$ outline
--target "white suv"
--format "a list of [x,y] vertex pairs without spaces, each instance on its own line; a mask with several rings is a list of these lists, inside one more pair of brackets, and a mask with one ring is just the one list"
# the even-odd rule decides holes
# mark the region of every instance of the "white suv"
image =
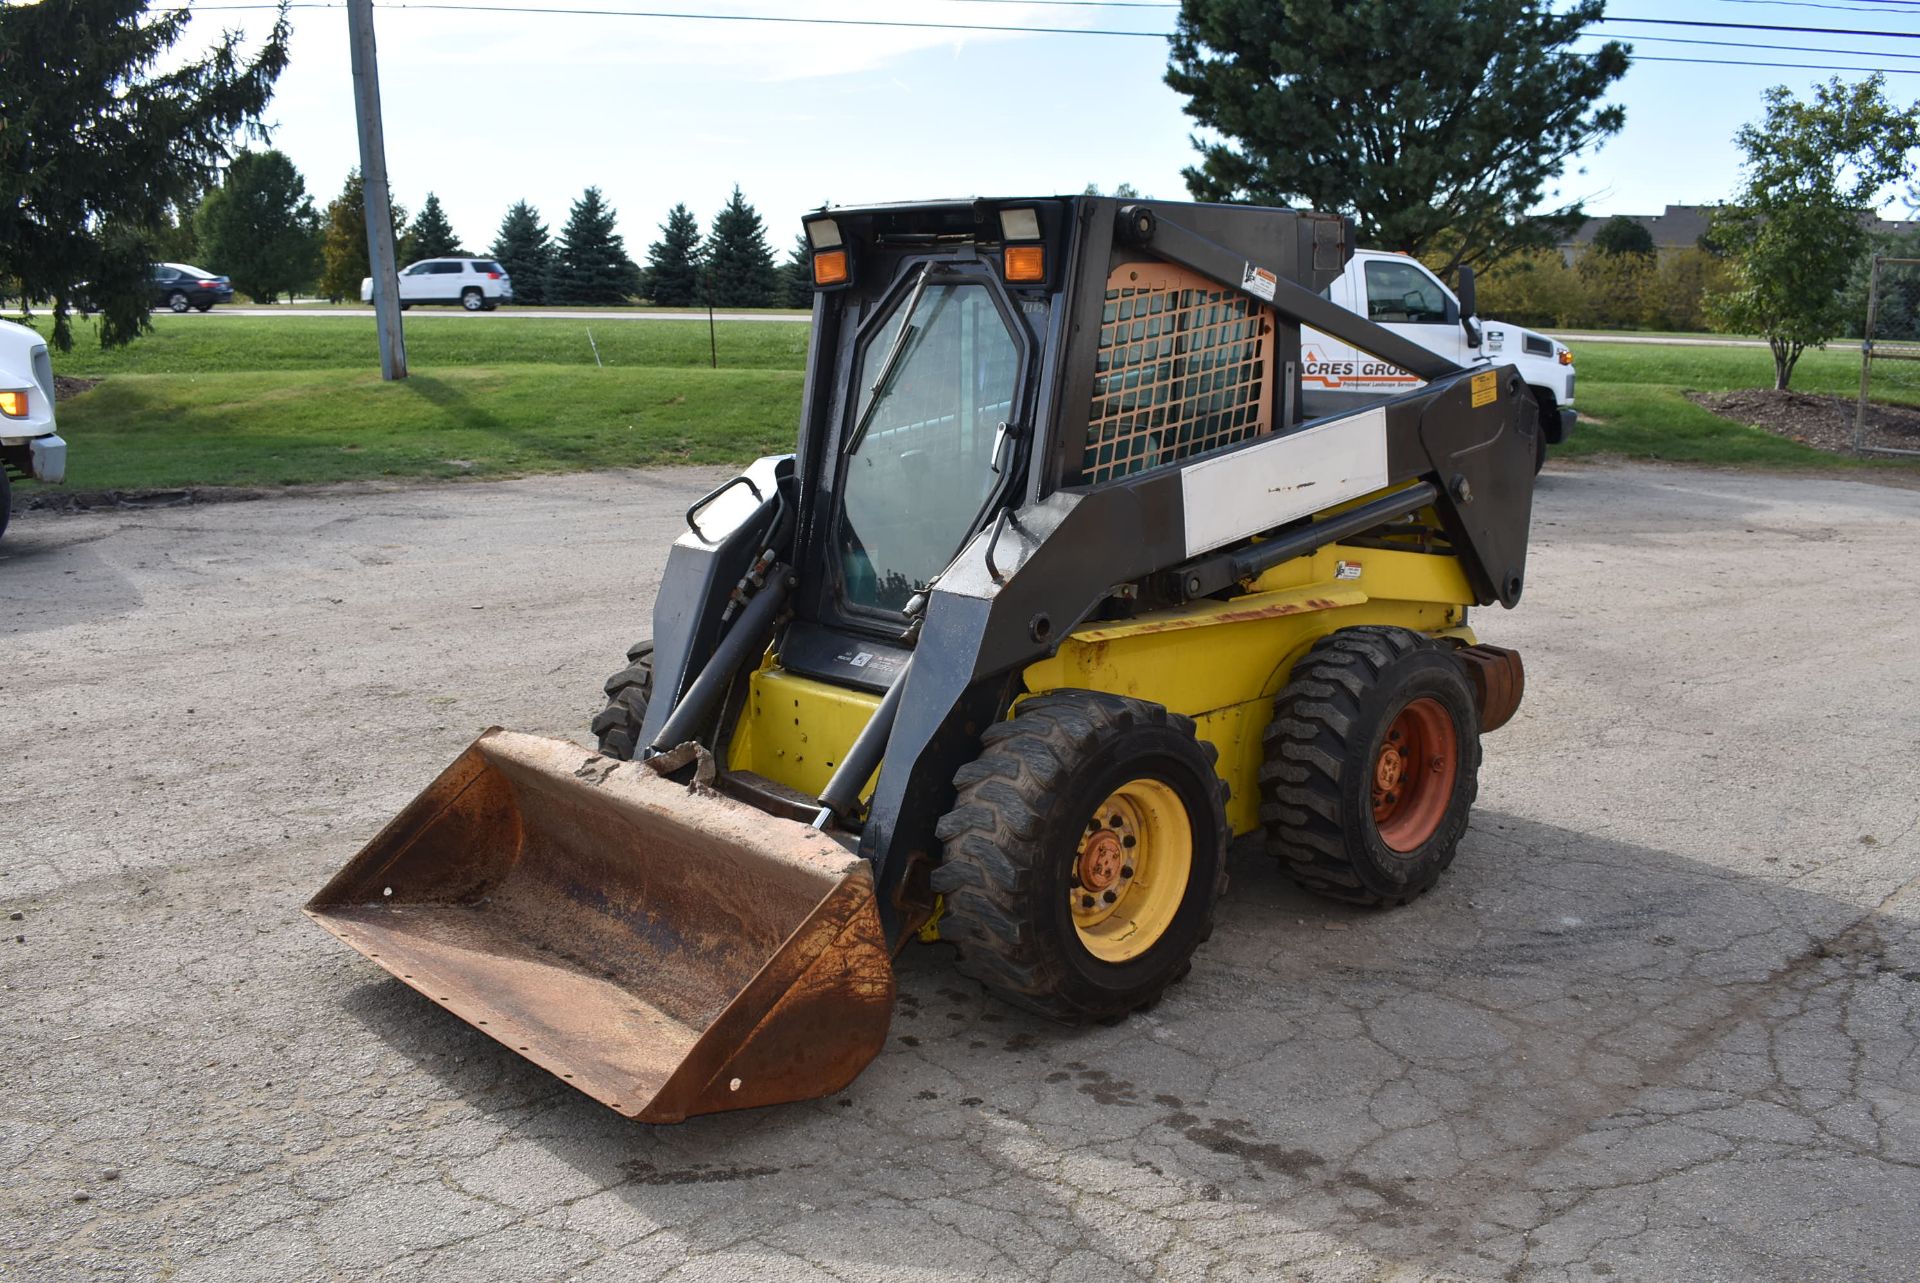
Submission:
[[[511,279],[495,260],[476,258],[435,258],[408,265],[398,275],[400,305],[404,309],[416,304],[457,304],[469,311],[493,310],[499,303],[512,301]],[[362,278],[361,301],[372,302],[372,277]]]

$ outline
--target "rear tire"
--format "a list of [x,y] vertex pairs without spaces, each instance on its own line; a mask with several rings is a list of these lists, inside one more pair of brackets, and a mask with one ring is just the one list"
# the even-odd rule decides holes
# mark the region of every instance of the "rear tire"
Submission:
[[191,308],[191,301],[183,292],[175,291],[169,296],[168,305],[171,311],[177,314],[183,314]]
[[470,287],[462,291],[460,298],[461,307],[470,312],[482,311],[485,306],[485,301],[481,291],[476,288]]
[[1455,857],[1478,788],[1479,724],[1472,689],[1457,660],[1431,639],[1401,628],[1368,626],[1340,630],[1321,641],[1296,665],[1264,737],[1265,761],[1260,774],[1268,846],[1302,886],[1336,900],[1371,906],[1402,905],[1431,888]]
[[1153,1003],[1189,970],[1192,953],[1211,935],[1214,907],[1226,883],[1225,784],[1216,776],[1214,747],[1196,738],[1193,722],[1152,703],[1094,692],[1056,692],[1027,700],[1012,719],[987,729],[980,756],[956,773],[957,804],[937,825],[944,860],[932,874],[932,887],[946,898],[939,932],[960,950],[959,970],[1015,1004],[1068,1023],[1113,1020]]
[[621,760],[631,760],[635,753],[652,694],[654,645],[651,639],[644,639],[628,649],[629,664],[606,681],[604,688],[609,700],[606,706],[592,721],[591,729],[597,738],[599,750],[603,755]]
[[209,303],[196,304],[194,309],[204,314],[210,312],[214,303],[208,302]]

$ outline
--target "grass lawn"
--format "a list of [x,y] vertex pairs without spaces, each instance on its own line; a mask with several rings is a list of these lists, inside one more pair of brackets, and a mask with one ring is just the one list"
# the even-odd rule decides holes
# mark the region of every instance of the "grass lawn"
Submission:
[[[78,323],[75,351],[54,358],[58,374],[104,377],[100,387],[60,405],[60,427],[71,443],[69,488],[79,490],[305,483],[388,477],[491,476],[676,462],[733,463],[790,447],[794,437],[809,326],[736,320],[717,327],[721,369],[708,369],[708,328],[703,321],[573,321],[505,316],[484,319],[416,313],[406,319],[412,378],[390,386],[377,379],[377,346],[370,317],[156,316],[154,333],[119,351],[101,351],[88,321]],[[1718,417],[1688,402],[1681,393],[1770,385],[1772,366],[1766,349],[1575,342],[1582,423],[1558,457],[1608,455],[1698,463],[1804,468],[1860,465]],[[1836,351],[1806,353],[1795,372],[1795,390],[1851,396],[1858,382],[1858,354]],[[1920,364],[1886,364],[1875,395],[1920,403]]]
[[[1913,463],[1884,459],[1862,460],[1820,451],[1759,429],[1734,424],[1686,400],[1684,391],[1722,391],[1773,385],[1773,361],[1767,348],[1693,347],[1573,341],[1578,377],[1576,405],[1583,417],[1569,443],[1552,449],[1556,458],[1608,455],[1679,462],[1809,468],[1873,466],[1913,468]],[[1797,363],[1790,386],[1797,392],[1846,396],[1858,394],[1859,352],[1832,350],[1806,352]],[[1920,363],[1884,362],[1875,367],[1873,396],[1880,400],[1920,404]]]

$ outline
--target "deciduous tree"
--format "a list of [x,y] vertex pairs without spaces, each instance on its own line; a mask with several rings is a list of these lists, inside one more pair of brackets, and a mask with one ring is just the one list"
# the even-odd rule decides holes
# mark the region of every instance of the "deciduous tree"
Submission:
[[1766,91],[1764,118],[1744,126],[1735,139],[1746,157],[1744,182],[1736,200],[1716,213],[1711,237],[1733,260],[1733,282],[1714,302],[1713,317],[1723,329],[1764,335],[1773,353],[1777,389],[1787,389],[1795,364],[1806,347],[1823,345],[1847,326],[1840,286],[1869,244],[1867,223],[1883,192],[1913,173],[1912,152],[1920,143],[1920,106],[1897,108],[1884,98],[1884,78],[1876,74],[1854,85],[1835,79],[1816,88],[1811,102],[1802,102],[1782,85]]
[[1625,216],[1615,216],[1602,225],[1594,237],[1591,248],[1597,253],[1610,256],[1626,255],[1653,256],[1656,250],[1652,235],[1644,224]]
[[185,6],[148,15],[147,0],[45,0],[0,6],[0,279],[11,280],[25,301],[50,300],[55,346],[71,348],[70,313],[80,286],[101,315],[100,342],[121,345],[148,328],[150,268],[159,237],[175,214],[203,191],[240,131],[255,128],[287,59],[288,22],[283,7],[263,44],[249,56],[238,32],[229,32],[201,56],[176,62],[171,52],[192,16]]
[[[361,281],[370,275],[363,180],[359,169],[350,170],[342,191],[327,207],[322,237],[322,271],[319,288],[323,296],[333,302],[359,301]],[[394,201],[389,207],[397,242],[406,223],[406,210]]]
[[1579,0],[1559,12],[1545,0],[1182,0],[1165,80],[1190,99],[1185,110],[1208,134],[1193,140],[1202,160],[1184,174],[1196,198],[1311,207],[1352,216],[1363,244],[1425,255],[1437,250],[1446,273],[1462,262],[1490,262],[1517,246],[1548,243],[1559,224],[1578,215],[1578,204],[1568,204],[1554,221],[1532,217],[1570,157],[1620,130],[1625,112],[1599,100],[1627,68],[1629,49],[1616,41],[1580,51],[1570,45],[1603,12],[1603,0]]
[[204,268],[228,275],[237,290],[260,302],[271,302],[313,281],[318,273],[320,220],[299,171],[282,152],[271,150],[243,151],[232,160],[223,183],[204,198],[194,218]]

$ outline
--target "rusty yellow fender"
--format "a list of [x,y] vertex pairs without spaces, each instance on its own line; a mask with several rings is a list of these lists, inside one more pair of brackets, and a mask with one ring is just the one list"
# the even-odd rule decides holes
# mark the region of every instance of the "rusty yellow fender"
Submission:
[[618,1112],[649,1122],[816,1097],[845,1087],[881,1049],[889,1021],[895,986],[867,863],[807,826],[662,777],[648,764],[617,762],[561,741],[493,729],[480,737],[315,896],[305,909],[322,926],[454,1014]]

